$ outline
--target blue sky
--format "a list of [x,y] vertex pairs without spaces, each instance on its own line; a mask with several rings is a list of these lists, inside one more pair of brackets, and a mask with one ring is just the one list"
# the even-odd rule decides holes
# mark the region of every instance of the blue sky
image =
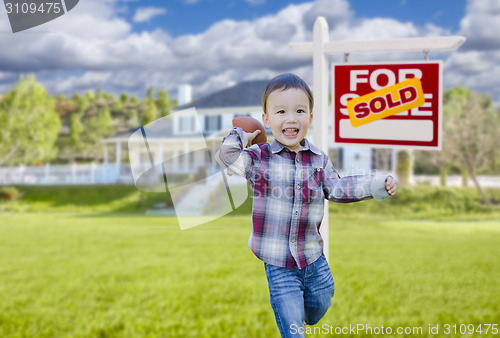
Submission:
[[[203,0],[192,2],[177,0],[167,2],[158,0],[128,1],[126,17],[132,21],[137,9],[147,7],[161,8],[164,12],[158,11],[157,15],[152,16],[150,20],[136,23],[134,27],[136,31],[152,29],[154,27],[161,27],[175,37],[185,34],[194,34],[202,32],[209,28],[212,24],[223,19],[242,20],[250,20],[275,13],[287,5],[305,3],[310,1],[297,0],[285,1],[280,0],[254,1],[239,1]],[[353,0],[349,2],[353,10],[359,18],[388,17],[403,21],[410,21],[420,25],[432,23],[454,31],[458,30],[460,21],[465,13],[466,0],[386,0],[382,1],[366,0]]]
[[[311,41],[314,19],[320,14],[328,20],[331,40],[363,40],[431,36],[464,35],[468,41],[455,52],[430,53],[431,59],[443,59],[445,87],[463,85],[483,93],[489,93],[500,103],[500,21],[500,0],[312,0],[308,1],[256,0],[81,0],[71,12],[57,19],[26,31],[12,34],[4,8],[0,12],[0,43],[3,47],[0,53],[0,93],[9,90],[21,74],[32,73],[54,94],[61,93],[70,94],[99,88],[119,94],[124,91],[140,97],[145,96],[148,87],[168,90],[175,98],[177,85],[184,83],[192,84],[195,97],[199,97],[225,87],[230,83],[258,79],[268,79],[281,72],[295,72],[312,83],[312,58],[293,54],[288,47],[288,42]],[[350,62],[364,61],[423,60],[422,53],[378,54],[351,55]],[[331,61],[341,61],[341,55],[331,57]]]

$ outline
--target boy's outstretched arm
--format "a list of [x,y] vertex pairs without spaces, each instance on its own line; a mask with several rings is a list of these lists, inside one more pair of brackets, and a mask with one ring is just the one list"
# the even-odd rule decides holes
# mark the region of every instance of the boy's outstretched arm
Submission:
[[324,169],[323,182],[324,193],[326,198],[331,201],[343,203],[347,203],[365,200],[373,198],[379,201],[384,200],[394,195],[397,189],[396,182],[392,176],[382,175],[378,173],[373,173],[365,175],[357,175],[342,177],[341,178],[329,160]]
[[396,194],[397,188],[396,182],[392,176],[388,176],[385,181],[385,187],[387,191],[390,196],[394,196]]

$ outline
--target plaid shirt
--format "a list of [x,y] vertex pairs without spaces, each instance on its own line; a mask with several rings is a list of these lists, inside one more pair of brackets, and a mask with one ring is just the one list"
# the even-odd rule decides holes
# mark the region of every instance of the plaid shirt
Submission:
[[262,143],[244,149],[243,144],[248,144],[241,128],[234,128],[228,136],[224,138],[218,153],[218,162],[234,173],[245,177],[253,187],[253,197],[252,228],[248,244],[255,255],[266,263],[281,267],[294,268],[295,264],[301,269],[317,260],[323,252],[323,241],[319,232],[324,211],[324,199],[339,202],[351,202],[374,198],[381,201],[389,196],[384,184],[386,178],[375,175],[358,175],[341,178],[326,154],[305,139],[300,150],[296,153],[275,140],[272,144]]

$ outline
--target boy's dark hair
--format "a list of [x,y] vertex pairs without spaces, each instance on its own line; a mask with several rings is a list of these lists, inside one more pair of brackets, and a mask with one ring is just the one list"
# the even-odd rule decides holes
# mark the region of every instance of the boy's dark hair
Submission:
[[311,91],[309,87],[306,82],[296,75],[290,73],[286,73],[277,76],[268,82],[262,96],[262,106],[265,114],[267,107],[267,99],[270,94],[275,91],[280,90],[282,91],[291,88],[301,89],[307,94],[309,102],[309,108],[311,113],[313,108],[314,103],[314,99]]

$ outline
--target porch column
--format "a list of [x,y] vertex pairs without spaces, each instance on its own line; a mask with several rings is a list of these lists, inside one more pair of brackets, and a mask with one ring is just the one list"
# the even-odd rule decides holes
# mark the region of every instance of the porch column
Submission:
[[216,165],[215,158],[217,150],[217,146],[215,142],[212,142],[211,145],[210,158],[208,159],[210,167],[210,174],[212,175],[214,174],[216,169]]
[[47,163],[45,163],[45,173],[44,184],[48,185],[50,180],[50,165],[47,161]]
[[90,182],[92,185],[95,184],[95,169],[96,165],[95,167],[95,163],[96,162],[92,161],[90,167]]
[[173,150],[172,156],[173,156],[172,166],[172,170],[177,173],[179,171],[180,167],[179,159],[180,151],[178,150]]
[[158,146],[159,150],[158,151],[156,164],[159,164],[164,162],[164,145],[162,141],[159,141],[159,145]]
[[189,143],[187,140],[184,145],[184,156],[185,158],[184,163],[184,167],[185,171],[188,171],[189,169],[189,161],[190,157],[189,152],[190,150]]
[[103,165],[101,169],[102,173],[102,179],[104,183],[107,183],[107,175],[109,162],[108,155],[108,149],[107,144],[104,144],[103,151],[104,152],[103,157]]
[[397,172],[397,157],[398,149],[394,148],[392,148],[392,165],[391,172],[394,174],[398,173]]
[[108,149],[107,144],[104,144],[103,151],[103,161],[105,166],[107,166],[108,162]]
[[116,175],[114,178],[114,182],[115,184],[120,175],[121,157],[121,142],[117,142],[116,151],[116,163],[115,165]]

